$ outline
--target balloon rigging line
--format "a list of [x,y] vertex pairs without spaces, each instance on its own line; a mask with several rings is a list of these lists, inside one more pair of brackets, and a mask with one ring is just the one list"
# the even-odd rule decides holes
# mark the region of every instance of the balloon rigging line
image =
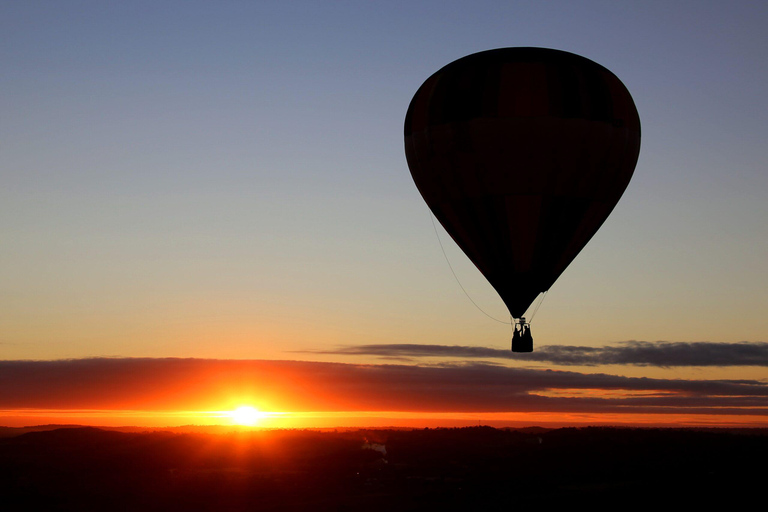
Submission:
[[500,320],[492,316],[483,310],[472,298],[461,283],[452,266],[447,255],[439,235],[434,218],[434,215],[430,211],[430,218],[441,249],[445,259],[457,283],[467,297],[474,306],[485,315],[493,320],[510,326],[511,323]]
[[529,326],[532,322],[533,318],[536,314],[543,302],[548,292],[548,290],[544,291],[539,300],[528,322]]

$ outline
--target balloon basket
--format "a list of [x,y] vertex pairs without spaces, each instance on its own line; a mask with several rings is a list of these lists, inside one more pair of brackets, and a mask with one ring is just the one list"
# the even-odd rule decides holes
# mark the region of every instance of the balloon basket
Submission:
[[513,337],[512,342],[512,346],[511,348],[512,352],[533,352],[533,342],[532,338],[527,339]]

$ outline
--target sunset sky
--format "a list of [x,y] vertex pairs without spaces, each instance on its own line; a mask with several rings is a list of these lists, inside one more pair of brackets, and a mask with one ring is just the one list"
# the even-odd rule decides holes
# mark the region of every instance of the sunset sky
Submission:
[[[246,404],[274,414],[262,423],[273,426],[465,422],[768,425],[768,101],[768,4],[751,1],[370,1],[0,1],[0,426],[63,422],[168,425],[229,420],[225,412]],[[403,152],[403,122],[409,102],[421,83],[443,65],[470,53],[507,46],[537,46],[572,51],[614,71],[632,94],[642,122],[642,148],[634,177],[611,217],[548,293],[533,322],[535,353],[510,354],[511,327],[485,317],[465,296],[444,259],[427,208],[412,181]],[[438,233],[461,284],[481,308],[499,320],[509,317],[500,298],[444,231]],[[289,412],[304,419],[280,422]]]

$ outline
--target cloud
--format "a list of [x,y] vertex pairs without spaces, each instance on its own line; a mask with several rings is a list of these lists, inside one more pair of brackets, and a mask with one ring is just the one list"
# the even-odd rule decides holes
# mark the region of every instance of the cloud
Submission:
[[768,384],[753,380],[693,380],[634,378],[599,373],[589,374],[577,372],[513,368],[483,363],[470,363],[436,366],[390,365],[366,365],[297,361],[178,359],[81,359],[53,361],[0,361],[0,409],[37,408],[62,409],[217,410],[232,396],[256,396],[271,401],[276,410],[295,411],[402,411],[425,412],[557,412],[580,413],[670,413],[748,415],[768,416]]
[[388,344],[349,346],[330,351],[316,352],[344,355],[372,355],[389,358],[447,357],[467,359],[510,359],[570,366],[625,365],[669,367],[692,366],[768,366],[768,343],[762,342],[717,343],[709,342],[658,342],[628,341],[612,346],[596,347],[551,345],[539,347],[532,353],[513,353],[509,350],[481,347],[409,344]]

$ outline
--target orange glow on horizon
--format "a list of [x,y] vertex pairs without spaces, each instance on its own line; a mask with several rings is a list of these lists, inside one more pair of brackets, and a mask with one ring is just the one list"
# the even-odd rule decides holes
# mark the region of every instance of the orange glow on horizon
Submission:
[[669,413],[665,414],[609,413],[492,413],[364,411],[306,412],[264,412],[248,406],[228,411],[147,411],[125,410],[60,410],[38,409],[0,410],[0,426],[17,427],[44,425],[83,425],[87,426],[159,428],[228,426],[239,428],[277,429],[332,428],[422,428],[455,427],[485,425],[518,428],[533,426],[554,428],[574,426],[697,427],[768,428],[768,422],[764,416]]
[[251,406],[241,406],[230,413],[231,418],[233,423],[242,426],[256,426],[262,419],[266,417],[266,414]]
[[530,393],[531,396],[537,396],[559,398],[610,398],[614,399],[619,398],[628,398],[647,397],[684,395],[684,393],[676,392],[665,390],[642,390],[620,389],[579,388],[575,389],[562,388],[560,389],[551,389],[533,392]]

